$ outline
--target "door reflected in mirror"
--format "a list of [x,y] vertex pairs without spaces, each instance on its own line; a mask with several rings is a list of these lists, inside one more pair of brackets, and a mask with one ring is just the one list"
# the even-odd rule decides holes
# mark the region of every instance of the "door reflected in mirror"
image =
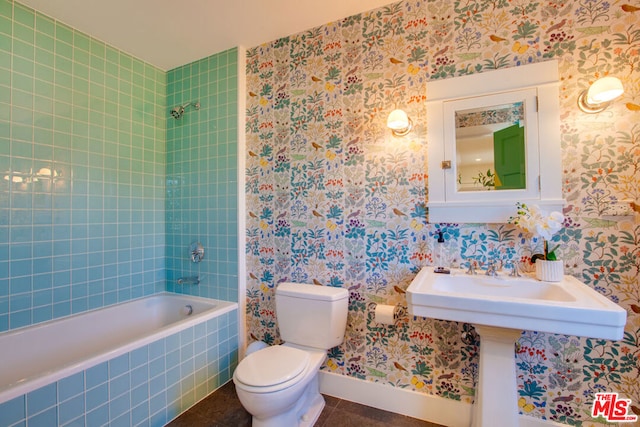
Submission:
[[483,191],[526,188],[525,121],[524,102],[519,101],[511,103],[478,108],[474,108],[455,111],[455,138],[457,173],[457,191]]

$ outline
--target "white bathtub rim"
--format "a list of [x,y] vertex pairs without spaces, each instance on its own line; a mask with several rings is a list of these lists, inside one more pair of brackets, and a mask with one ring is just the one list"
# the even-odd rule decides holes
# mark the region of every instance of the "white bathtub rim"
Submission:
[[[11,384],[0,386],[0,404],[4,403],[67,377],[127,353],[165,337],[169,336],[207,320],[223,315],[238,308],[238,303],[170,292],[159,292],[89,311],[107,310],[120,305],[130,303],[147,298],[162,296],[177,297],[209,304],[215,304],[215,309],[193,315],[194,316],[172,325],[159,329],[153,333],[112,350],[88,358],[81,361],[70,363],[58,369],[39,374],[34,377],[27,378]],[[30,327],[35,328],[41,325],[37,324],[4,332],[10,334],[22,332]],[[42,323],[61,321],[80,316],[88,312],[83,312]]]

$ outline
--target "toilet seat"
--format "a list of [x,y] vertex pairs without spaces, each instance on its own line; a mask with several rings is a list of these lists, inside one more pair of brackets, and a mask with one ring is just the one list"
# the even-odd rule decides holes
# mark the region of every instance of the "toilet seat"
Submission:
[[255,390],[255,392],[271,392],[280,389],[286,388],[297,382],[297,378],[303,374],[309,364],[309,353],[292,347],[277,345],[260,350],[250,354],[238,365],[234,374],[235,379],[247,387]]

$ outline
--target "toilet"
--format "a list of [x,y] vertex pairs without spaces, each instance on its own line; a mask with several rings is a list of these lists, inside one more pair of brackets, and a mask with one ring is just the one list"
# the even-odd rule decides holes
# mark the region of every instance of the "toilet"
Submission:
[[319,391],[318,373],[327,356],[327,350],[341,344],[344,338],[348,309],[348,291],[342,288],[290,283],[281,283],[276,289],[276,317],[283,344],[259,349],[247,355],[239,364],[234,372],[233,379],[240,402],[253,417],[252,422],[253,427],[305,427],[314,425],[326,403]]

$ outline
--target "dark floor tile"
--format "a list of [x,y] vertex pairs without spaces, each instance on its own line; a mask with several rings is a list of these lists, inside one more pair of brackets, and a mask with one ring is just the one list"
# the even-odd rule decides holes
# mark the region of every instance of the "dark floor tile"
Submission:
[[339,404],[336,408],[337,411],[342,411],[349,414],[357,415],[373,422],[378,422],[396,427],[442,427],[435,424],[425,421],[376,408],[344,400],[339,400]]
[[223,427],[214,420],[208,420],[202,417],[195,412],[187,411],[171,422],[166,426],[175,427],[191,427],[195,426],[202,427]]
[[[251,427],[251,415],[242,406],[237,396],[233,382],[228,382],[168,425],[168,427]],[[359,427],[363,426],[372,427],[443,427],[438,425],[398,414],[324,395],[326,404],[315,425],[317,427]]]
[[372,419],[361,415],[352,413],[336,408],[331,413],[322,424],[317,423],[315,427],[359,427],[363,426],[372,427],[387,427],[395,424],[389,424],[388,422],[378,421]]
[[365,424],[375,426],[382,425],[398,427],[443,427],[432,423],[372,407],[345,400],[340,400],[332,416],[336,418],[348,415],[349,420],[357,421],[358,420],[365,420]]
[[[223,386],[197,404],[178,418],[169,424],[168,427],[206,426],[209,427],[247,427],[251,426],[251,416],[242,406],[237,396],[233,382],[229,382]],[[199,423],[194,422],[190,423],[188,421],[199,421]]]
[[[338,399],[330,397],[327,399],[328,396],[324,396],[326,404],[321,413],[318,419],[315,424],[316,427],[320,427],[326,425],[328,419],[334,411],[337,403]],[[333,405],[329,405],[329,402],[333,403]]]
[[335,397],[323,394],[325,401],[327,407],[335,408],[339,403],[342,400]]

